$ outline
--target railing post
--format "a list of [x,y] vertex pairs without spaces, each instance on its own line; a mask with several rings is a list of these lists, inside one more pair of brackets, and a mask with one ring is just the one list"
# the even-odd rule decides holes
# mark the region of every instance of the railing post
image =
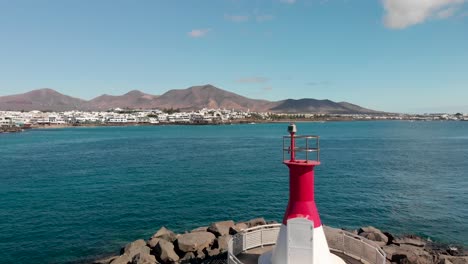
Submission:
[[346,233],[345,235],[345,233],[341,233],[343,234],[342,237],[342,243],[343,253],[346,253],[345,242],[344,243]]
[[320,161],[320,144],[319,137],[316,138],[317,155],[317,161]]
[[264,244],[263,241],[263,231],[265,230],[261,229],[260,232],[260,239],[261,247],[263,248],[264,247],[263,244]]
[[242,247],[242,251],[245,251],[246,247],[246,234],[248,233],[242,233],[242,238],[243,242]]
[[362,261],[362,257],[364,256],[365,245],[364,241],[361,241],[361,251],[360,258]]

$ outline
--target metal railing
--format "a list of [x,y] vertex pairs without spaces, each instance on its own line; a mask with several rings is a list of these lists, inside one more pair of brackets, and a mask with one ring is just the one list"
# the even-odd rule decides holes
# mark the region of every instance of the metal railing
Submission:
[[[320,137],[319,136],[309,135],[296,135],[295,134],[294,139],[296,139],[296,145],[293,150],[297,153],[305,152],[305,160],[306,162],[310,160],[311,160],[320,161],[320,140],[319,142]],[[291,136],[283,136],[283,160],[286,160],[286,154],[288,154],[291,152],[291,148],[290,143]],[[298,142],[297,139],[301,140],[301,139],[305,140],[305,146],[301,147],[296,146],[301,142]],[[309,160],[309,153],[315,153],[315,160],[314,157],[310,158]]]
[[[330,251],[340,253],[349,257],[367,264],[386,264],[386,254],[379,246],[366,239],[342,230],[324,226],[324,230]],[[281,224],[273,224],[271,225],[265,225],[252,228],[246,229],[235,235],[228,241],[228,264],[244,264],[236,256],[250,249],[275,244],[280,230]]]
[[275,244],[280,230],[281,224],[272,224],[268,225],[264,225],[251,228],[243,230],[235,235],[229,240],[228,245],[228,264],[244,264],[236,256],[241,253],[247,250],[251,249]]
[[376,244],[369,240],[359,236],[346,231],[325,226],[324,225],[324,230],[329,247],[331,251],[339,252],[354,259],[359,260],[363,263],[376,264],[386,264],[386,255],[384,251]]

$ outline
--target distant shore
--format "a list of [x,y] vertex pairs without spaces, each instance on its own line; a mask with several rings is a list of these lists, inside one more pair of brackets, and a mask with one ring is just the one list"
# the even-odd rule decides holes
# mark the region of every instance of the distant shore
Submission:
[[[227,122],[192,123],[174,122],[164,122],[152,124],[150,123],[89,123],[67,124],[42,124],[40,125],[36,124],[29,127],[19,127],[15,126],[9,127],[0,127],[0,133],[16,133],[31,129],[62,129],[66,128],[89,127],[121,127],[144,126],[172,126],[176,125],[183,126],[207,126],[226,125],[249,124],[255,125],[256,124],[264,124],[287,123],[295,122],[296,123],[314,123],[337,122],[355,122],[362,121],[366,122],[379,121],[390,121],[425,122],[429,122],[425,120],[414,120],[410,119],[398,120],[389,120],[367,119],[332,118],[334,119],[317,119],[313,120],[309,119],[295,119],[273,120],[238,120]],[[434,120],[430,122],[436,121],[443,122],[453,120]]]
[[3,133],[14,133],[21,132],[24,130],[20,127],[13,126],[11,127],[0,127],[0,134]]

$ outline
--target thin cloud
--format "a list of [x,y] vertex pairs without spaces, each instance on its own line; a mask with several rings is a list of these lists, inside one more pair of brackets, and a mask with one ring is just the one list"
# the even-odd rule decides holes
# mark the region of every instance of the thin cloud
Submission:
[[198,38],[206,36],[211,30],[212,29],[193,29],[193,30],[187,33],[189,37],[196,38]]
[[330,82],[326,81],[314,81],[310,82],[307,82],[306,85],[311,86],[325,86],[330,84]]
[[242,78],[235,81],[238,83],[264,83],[268,82],[268,78],[260,77],[256,76],[258,77],[252,77]]
[[270,14],[264,14],[260,15],[257,15],[256,17],[256,21],[259,22],[263,22],[270,21],[274,19],[274,16]]
[[385,9],[384,23],[387,28],[394,29],[403,29],[413,25],[422,23],[431,18],[445,19],[454,15],[458,8],[468,0],[423,0],[419,1],[405,0],[383,0],[384,9]]
[[233,22],[239,23],[241,22],[245,22],[249,20],[249,16],[245,15],[233,15],[225,14],[224,17],[227,20]]
[[271,91],[274,89],[270,86],[268,86],[261,89],[264,91]]
[[296,3],[296,0],[280,0],[280,2],[287,4],[292,4]]
[[439,11],[436,15],[436,17],[440,19],[445,19],[449,17],[453,16],[458,9],[459,8],[452,7]]

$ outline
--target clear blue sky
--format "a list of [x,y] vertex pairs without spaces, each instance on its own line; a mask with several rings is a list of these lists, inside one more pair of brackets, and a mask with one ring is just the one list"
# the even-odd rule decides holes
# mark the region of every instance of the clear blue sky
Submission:
[[72,96],[89,99],[104,93],[117,95],[136,89],[153,94],[160,94],[170,89],[180,89],[195,85],[210,83],[222,88],[248,97],[275,100],[290,98],[311,98],[347,101],[378,110],[405,112],[444,111],[468,111],[468,4],[463,0],[206,0],[151,0],[145,1],[97,0],[29,0],[0,0],[0,95],[20,93],[35,89],[47,87]]

